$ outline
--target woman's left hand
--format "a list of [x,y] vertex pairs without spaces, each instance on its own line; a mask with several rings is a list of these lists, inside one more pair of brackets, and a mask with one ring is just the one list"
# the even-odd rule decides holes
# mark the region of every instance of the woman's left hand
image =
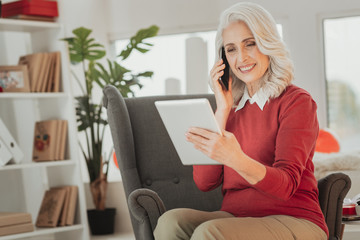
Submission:
[[231,167],[231,163],[235,161],[241,156],[242,151],[240,145],[237,140],[235,136],[230,132],[223,130],[223,135],[204,129],[195,127],[191,127],[186,134],[186,140],[194,144],[194,147],[199,150],[212,159],[220,163]]

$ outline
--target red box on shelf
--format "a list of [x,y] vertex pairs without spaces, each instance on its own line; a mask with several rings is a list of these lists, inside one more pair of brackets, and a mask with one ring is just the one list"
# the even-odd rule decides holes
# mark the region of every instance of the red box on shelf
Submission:
[[343,205],[343,215],[356,215],[356,204],[350,204],[348,205]]
[[17,1],[3,4],[2,7],[2,17],[7,18],[5,17],[10,17],[18,15],[27,15],[38,16],[53,17],[57,17],[58,15],[58,8],[57,1],[41,0],[19,0],[21,1]]

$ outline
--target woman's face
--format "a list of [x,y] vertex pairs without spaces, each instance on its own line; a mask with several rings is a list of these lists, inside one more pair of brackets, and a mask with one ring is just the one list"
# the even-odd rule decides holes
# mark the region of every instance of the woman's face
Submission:
[[254,38],[252,33],[248,27],[244,22],[238,21],[229,24],[224,30],[222,34],[226,56],[230,66],[233,73],[247,85],[257,84],[258,82],[264,74],[268,68],[269,64],[269,57],[260,52],[257,46]]

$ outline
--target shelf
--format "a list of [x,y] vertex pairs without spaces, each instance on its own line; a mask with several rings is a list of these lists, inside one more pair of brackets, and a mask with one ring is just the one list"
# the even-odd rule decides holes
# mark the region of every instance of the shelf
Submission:
[[8,19],[0,18],[0,31],[7,31],[26,32],[30,32],[28,33],[34,32],[52,29],[59,29],[61,26],[61,24],[53,22],[32,21],[28,20],[24,20]]
[[52,234],[54,233],[65,232],[74,231],[83,230],[83,226],[79,224],[77,225],[63,227],[49,228],[35,228],[35,230],[36,231],[17,234],[2,236],[1,235],[0,240],[6,240],[17,239],[33,237],[44,235]]
[[39,162],[24,163],[16,164],[11,164],[0,167],[0,171],[12,170],[21,169],[31,168],[44,167],[50,167],[61,166],[74,165],[75,163],[74,161],[70,160],[60,160],[62,161],[57,161]]
[[54,92],[38,93],[23,93],[19,92],[11,93],[6,93],[2,92],[1,94],[0,92],[0,99],[5,98],[3,99],[7,98],[11,99],[12,98],[17,99],[21,98],[22,99],[29,99],[46,98],[66,98],[67,96],[67,94],[63,92],[59,92],[53,93]]
[[[3,211],[19,211],[28,212],[33,216],[37,216],[44,192],[51,187],[66,185],[73,185],[78,186],[78,198],[76,206],[75,219],[76,225],[63,227],[49,228],[38,228],[33,232],[22,233],[13,235],[1,236],[0,240],[11,239],[67,239],[90,240],[86,211],[86,198],[81,177],[77,139],[77,128],[74,101],[71,91],[69,62],[68,61],[68,50],[65,43],[59,39],[66,37],[63,23],[0,18],[0,49],[8,50],[0,53],[4,65],[10,65],[17,61],[19,56],[41,52],[47,52],[60,51],[62,56],[60,73],[61,77],[60,92],[0,92],[0,116],[23,150],[25,158],[18,164],[10,164],[0,167],[0,193],[8,193],[1,195],[0,200]],[[32,162],[32,156],[34,133],[34,127],[36,122],[49,119],[66,119],[68,123],[66,150],[66,155],[67,160]]]

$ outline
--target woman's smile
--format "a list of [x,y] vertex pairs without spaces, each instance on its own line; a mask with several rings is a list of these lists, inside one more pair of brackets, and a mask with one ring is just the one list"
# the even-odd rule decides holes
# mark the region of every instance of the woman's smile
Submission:
[[241,66],[238,68],[243,74],[246,73],[250,72],[256,65],[257,64],[247,64],[249,65]]

